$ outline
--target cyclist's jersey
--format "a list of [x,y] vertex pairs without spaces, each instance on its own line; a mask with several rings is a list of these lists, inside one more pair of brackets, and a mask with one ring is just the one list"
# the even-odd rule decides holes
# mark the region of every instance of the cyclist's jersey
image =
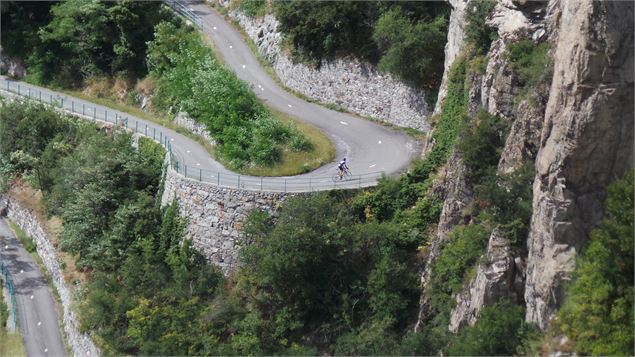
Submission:
[[346,167],[346,162],[344,161],[340,161],[338,165],[338,167],[341,171],[342,170]]

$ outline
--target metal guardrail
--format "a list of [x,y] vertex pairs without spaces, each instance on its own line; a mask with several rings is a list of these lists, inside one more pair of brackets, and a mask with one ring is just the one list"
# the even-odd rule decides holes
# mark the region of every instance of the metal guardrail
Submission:
[[171,166],[177,173],[187,178],[223,187],[260,191],[287,192],[304,192],[360,188],[374,186],[380,178],[384,176],[384,172],[375,172],[358,175],[354,175],[347,179],[339,180],[334,169],[330,176],[314,177],[258,177],[219,172],[209,170],[201,168],[197,165],[188,165],[178,152],[172,148],[172,137],[161,130],[161,126],[152,124],[149,125],[127,116],[120,112],[88,105],[63,98],[50,93],[43,96],[41,90],[9,80],[0,79],[0,91],[5,91],[30,100],[36,101],[85,118],[114,124],[122,129],[147,137],[161,144],[167,152]]
[[[13,319],[13,326],[17,326],[17,305],[15,299],[14,286],[8,270],[2,261],[0,261],[0,274],[2,274],[6,289],[7,289],[10,297],[11,311],[11,315]],[[0,299],[2,299],[1,295]]]
[[178,1],[174,0],[165,0],[164,2],[173,9],[173,11],[190,21],[196,26],[200,28],[203,28],[203,23],[200,17],[196,14],[194,10],[190,8]]

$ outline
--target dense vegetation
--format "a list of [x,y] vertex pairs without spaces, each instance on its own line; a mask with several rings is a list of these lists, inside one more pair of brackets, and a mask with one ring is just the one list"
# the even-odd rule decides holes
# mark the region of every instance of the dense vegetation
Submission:
[[550,84],[553,73],[553,62],[549,54],[549,44],[545,42],[537,44],[528,39],[524,39],[517,42],[509,44],[507,55],[517,75],[519,91],[517,97],[517,101],[524,99],[536,100],[544,105],[547,99],[548,88]]
[[[444,47],[446,41],[448,6],[442,2],[407,2],[338,1],[334,2],[300,1],[275,1],[273,7],[276,17],[280,22],[279,28],[287,37],[292,46],[292,54],[295,59],[302,61],[309,61],[319,65],[323,59],[330,60],[343,55],[353,55],[379,65],[381,70],[391,73],[402,80],[412,85],[428,89],[436,89],[439,84],[443,70]],[[250,1],[241,6],[248,12],[263,12],[253,10],[254,2]]]
[[30,78],[37,83],[68,87],[81,85],[86,78],[107,75],[119,75],[133,80],[145,76],[147,70],[145,58],[146,42],[153,38],[154,26],[164,19],[169,18],[169,13],[162,9],[161,2],[122,1],[118,2],[102,1],[68,0],[57,4],[34,2],[9,2],[3,6],[2,17],[3,49],[9,53],[25,60]]
[[241,81],[230,71],[217,63],[213,58],[212,53],[197,33],[188,28],[168,22],[163,22],[156,26],[155,39],[149,44],[148,59],[151,75],[158,79],[159,85],[155,104],[164,109],[178,108],[187,112],[204,124],[210,133],[217,141],[219,155],[233,167],[240,168],[250,163],[266,165],[279,161],[283,150],[305,151],[311,149],[311,143],[304,138],[295,127],[278,122],[266,108],[261,104],[245,82]]
[[608,196],[605,203],[606,217],[597,229],[592,232],[589,245],[578,258],[573,282],[569,288],[567,301],[560,311],[555,329],[572,339],[575,351],[581,355],[621,355],[628,356],[634,354],[634,318],[633,300],[634,292],[634,258],[633,249],[635,232],[633,227],[634,207],[634,173],[631,169],[622,179],[616,181],[607,188]]
[[312,144],[291,124],[282,124],[258,100],[249,87],[234,74],[215,61],[211,50],[197,33],[174,16],[159,2],[79,0],[70,0],[51,5],[35,6],[29,2],[9,2],[2,13],[3,46],[7,52],[25,60],[28,67],[28,80],[38,84],[58,86],[64,88],[76,88],[88,85],[96,88],[114,82],[118,89],[129,93],[124,98],[134,98],[135,91],[130,84],[145,77],[144,83],[155,83],[156,95],[153,106],[163,114],[174,114],[179,111],[185,111],[206,127],[217,143],[215,154],[231,168],[242,169],[249,165],[265,167],[280,162],[283,152],[304,152],[312,150]]

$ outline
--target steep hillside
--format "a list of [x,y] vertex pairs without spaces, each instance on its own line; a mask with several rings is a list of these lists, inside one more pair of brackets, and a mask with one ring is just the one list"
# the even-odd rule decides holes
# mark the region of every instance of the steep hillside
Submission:
[[[471,118],[481,108],[503,120],[509,129],[504,143],[496,151],[500,157],[495,166],[496,174],[485,180],[473,178],[485,163],[476,163],[472,150],[461,149],[469,135],[461,136],[437,186],[443,194],[444,204],[436,235],[422,273],[423,292],[417,329],[429,326],[442,314],[448,314],[435,299],[445,264],[459,242],[456,231],[477,225],[492,234],[478,245],[481,258],[470,261],[457,271],[462,283],[450,291],[453,301],[450,315],[445,317],[451,331],[457,332],[464,326],[475,324],[484,309],[501,301],[510,301],[525,308],[525,320],[543,330],[547,330],[567,297],[567,285],[575,270],[576,256],[588,245],[590,232],[602,218],[607,184],[629,172],[633,165],[633,3],[570,1],[531,2],[523,1],[500,1],[494,5],[484,24],[496,33],[489,49],[479,53],[473,32],[467,32],[475,20],[473,16],[488,2],[451,1],[453,7],[446,50],[446,71],[435,112],[443,113],[452,94],[452,67],[466,61],[472,65],[465,80],[467,115]],[[516,182],[510,175],[534,185],[529,195],[519,195],[504,206],[491,209],[504,194],[493,195],[485,188],[492,184],[502,186],[508,195],[513,193]],[[519,202],[531,213],[523,221],[497,219]],[[466,125],[480,127],[484,121],[477,117]],[[531,167],[531,176],[522,177],[525,165]],[[479,151],[478,159],[482,162],[485,151]]]

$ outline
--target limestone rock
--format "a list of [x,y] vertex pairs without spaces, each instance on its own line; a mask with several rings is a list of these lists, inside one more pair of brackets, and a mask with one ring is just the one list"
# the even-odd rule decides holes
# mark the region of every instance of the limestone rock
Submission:
[[449,330],[455,333],[462,327],[467,324],[471,326],[477,321],[479,314],[483,307],[492,305],[501,300],[506,298],[512,301],[522,300],[522,278],[516,279],[517,274],[523,275],[521,270],[517,272],[509,241],[497,227],[492,233],[489,239],[485,261],[478,266],[476,276],[455,298],[457,305],[451,312]]
[[602,205],[606,185],[632,167],[634,158],[633,141],[633,2],[597,2],[590,0],[558,1],[554,18],[559,24],[552,27],[558,29],[554,58],[554,75],[546,110],[544,127],[536,163],[537,175],[533,187],[533,213],[528,241],[528,261],[525,297],[527,308],[527,320],[546,328],[564,299],[563,284],[569,280],[574,266],[576,253],[587,243],[589,230],[602,218]]

